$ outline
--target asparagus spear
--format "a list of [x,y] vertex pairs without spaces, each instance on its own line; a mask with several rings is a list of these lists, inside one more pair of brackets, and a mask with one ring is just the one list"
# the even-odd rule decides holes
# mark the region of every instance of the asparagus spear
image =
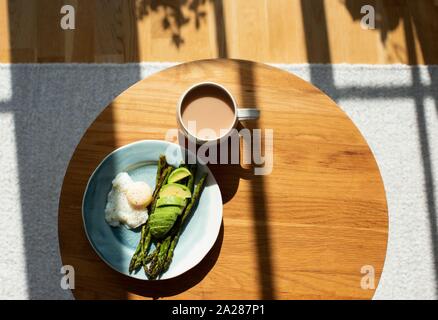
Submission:
[[141,252],[137,260],[135,267],[138,268],[143,264],[144,264],[144,261],[147,256],[151,242],[152,238],[149,228],[149,224],[147,227],[147,231],[145,233],[145,239],[144,239]]
[[145,230],[146,229],[145,225],[143,225],[141,230],[141,234],[140,241],[132,258],[130,262],[129,269],[129,273],[131,273],[136,269],[139,267],[135,265],[137,264],[139,254],[140,254],[143,247],[143,242]]
[[154,263],[150,265],[148,277],[153,280],[157,278],[161,274],[168,269],[173,257],[173,253],[178,241],[181,234],[184,223],[190,215],[191,212],[193,212],[196,205],[199,200],[200,196],[205,185],[207,175],[204,175],[198,184],[190,202],[186,207],[182,216],[175,225],[172,229],[167,237],[161,243],[160,247],[154,254],[156,254]]
[[166,157],[163,155],[161,155],[158,162],[158,165],[156,179],[156,183],[158,186],[158,183],[161,177],[163,171],[166,169],[167,165]]
[[169,167],[165,169],[162,174],[160,180],[155,189],[153,195],[153,199],[150,206],[149,213],[152,214],[154,213],[156,206],[156,205],[158,198],[158,194],[162,186],[166,184],[168,178],[173,170],[173,167]]
[[157,254],[157,252],[155,249],[154,251],[146,256],[143,261],[143,265],[145,266],[149,263],[154,259],[156,254]]
[[163,185],[164,185],[172,171],[173,171],[173,167],[166,167],[168,168],[164,169],[159,180],[153,193],[153,202],[155,201],[158,195],[159,191]]
[[189,203],[184,212],[176,229],[176,233],[174,236],[167,253],[166,259],[162,268],[162,272],[165,272],[169,267],[172,261],[175,248],[179,240],[181,234],[183,230],[184,225],[186,221],[190,215],[195,209],[206,183],[207,174],[204,174],[197,185],[193,194],[191,202]]
[[[151,241],[151,236],[147,222],[142,228],[141,238],[136,250],[131,260],[129,268],[129,273],[131,273],[138,268],[143,264],[147,254]],[[152,214],[155,209],[156,202],[158,197],[158,193],[164,183],[167,179],[170,174],[173,170],[173,167],[166,167],[162,172],[160,178],[157,183],[156,187],[153,193],[153,199],[149,208],[149,213]],[[159,163],[162,158],[161,156]],[[164,168],[163,166],[160,167]]]
[[171,243],[171,237],[167,237],[161,244],[158,253],[156,257],[156,263],[149,269],[150,275],[150,279],[154,280],[160,275],[165,262],[167,258],[167,254],[169,247]]
[[156,248],[153,257],[148,269],[146,265],[143,265],[145,272],[148,276],[149,278],[153,277],[151,275],[154,268],[158,260],[158,253],[160,252],[161,244],[159,241],[156,245]]
[[191,175],[188,180],[187,185],[187,186],[190,190],[193,195],[194,184],[195,176],[196,176],[197,166],[195,165],[193,165],[189,167],[190,172],[191,170]]
[[[168,254],[168,250],[171,246],[173,239],[177,232],[179,227],[179,222],[176,222],[175,224],[169,232],[168,236],[160,242],[164,245],[161,245],[159,252],[156,251],[152,254],[147,257],[147,262],[148,262],[155,258],[155,255],[159,255],[157,261],[153,268],[151,266],[149,276],[150,279],[154,279],[162,273],[167,260]],[[186,205],[183,210],[187,207],[187,203]],[[182,219],[180,217],[178,221]]]
[[[195,189],[191,200],[183,214],[181,221],[182,226],[186,220],[194,209],[198,202],[200,198],[202,192],[205,186],[206,180],[208,175],[204,174],[201,178]],[[178,232],[182,232],[181,228]]]
[[[192,174],[187,180],[187,185],[192,192],[192,199],[186,206],[182,215],[169,234],[164,240],[156,244],[156,249],[151,253],[147,255],[152,239],[147,222],[142,228],[142,232],[140,241],[131,261],[129,269],[130,272],[143,265],[146,275],[151,279],[155,279],[161,274],[167,270],[173,258],[173,254],[186,221],[195,208],[198,202],[206,182],[207,174],[203,176],[196,187],[194,189],[194,178],[196,174],[196,165],[188,166]],[[153,194],[153,200],[149,209],[150,215],[154,212],[159,191],[163,185],[167,183],[168,178],[174,168],[170,166],[168,166],[164,156],[160,156],[157,172],[157,178],[156,187]]]
[[[132,272],[131,269],[134,270],[138,268],[143,265],[146,271],[147,260],[148,256],[148,252],[152,237],[150,233],[149,228],[147,228],[147,232],[144,233],[141,240],[141,249],[135,258],[135,261],[129,271]],[[163,185],[164,185],[172,171],[173,171],[173,167],[169,166],[162,171],[161,176],[157,184],[153,194],[153,199],[150,206],[149,211],[151,215],[154,212],[159,191]],[[164,160],[165,162],[165,157]]]

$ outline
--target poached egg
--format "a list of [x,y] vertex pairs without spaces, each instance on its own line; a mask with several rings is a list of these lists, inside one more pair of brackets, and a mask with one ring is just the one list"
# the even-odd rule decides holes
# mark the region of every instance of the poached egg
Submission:
[[133,181],[127,172],[123,172],[118,174],[112,182],[112,188],[108,195],[107,202],[105,209],[105,219],[108,224],[113,227],[118,227],[121,223],[130,229],[138,228],[138,227],[146,222],[149,217],[147,207],[152,200],[152,191],[149,185],[145,182]]

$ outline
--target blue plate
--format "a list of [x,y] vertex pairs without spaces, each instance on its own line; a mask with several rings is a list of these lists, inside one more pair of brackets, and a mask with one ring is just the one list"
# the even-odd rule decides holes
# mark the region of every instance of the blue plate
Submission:
[[[130,261],[140,239],[140,229],[130,230],[123,226],[114,228],[108,225],[103,216],[108,194],[112,186],[112,181],[119,172],[128,172],[134,181],[145,181],[154,189],[157,166],[157,162],[161,154],[165,154],[168,163],[177,166],[183,161],[181,146],[164,141],[145,140],[127,145],[116,150],[107,156],[97,168],[90,178],[83,197],[82,212],[85,231],[90,243],[101,259],[118,272],[139,279],[148,280],[142,268],[137,273],[129,274],[128,269]],[[222,200],[219,188],[212,174],[207,166],[198,165],[197,179],[204,173],[208,173],[208,179],[196,210],[188,222],[175,250],[173,260],[168,271],[162,275],[160,279],[167,279],[175,277],[187,271],[197,265],[205,256],[213,246],[219,233],[222,220]]]

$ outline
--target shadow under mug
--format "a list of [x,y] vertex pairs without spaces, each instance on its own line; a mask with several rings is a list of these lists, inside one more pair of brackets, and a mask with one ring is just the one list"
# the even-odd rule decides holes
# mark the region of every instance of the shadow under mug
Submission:
[[[220,143],[228,138],[234,131],[237,127],[239,121],[257,120],[260,116],[260,110],[256,108],[239,108],[233,95],[223,86],[217,83],[211,82],[202,82],[194,85],[184,92],[180,98],[177,107],[177,121],[179,129],[189,141],[196,141],[196,144],[200,145],[206,143]],[[220,136],[213,139],[204,139],[197,136],[190,132],[186,127],[182,119],[182,107],[183,107],[185,98],[191,94],[195,89],[199,89],[201,87],[211,87],[215,88],[223,93],[230,99],[234,113],[234,118],[232,126],[222,129],[227,130]]]

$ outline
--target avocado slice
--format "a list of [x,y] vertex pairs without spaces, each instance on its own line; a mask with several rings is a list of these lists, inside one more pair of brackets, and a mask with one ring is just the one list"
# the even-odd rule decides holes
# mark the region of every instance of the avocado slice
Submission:
[[175,196],[183,198],[191,198],[191,192],[187,186],[175,183],[171,183],[164,185],[161,189],[159,195],[160,198],[167,196]]
[[184,207],[186,204],[185,199],[178,196],[161,196],[157,201],[157,209],[158,207],[171,206],[175,206]]
[[179,215],[182,212],[182,208],[177,206],[168,206],[164,207],[156,208],[153,214],[149,218],[148,223],[149,221],[150,231],[152,236],[157,239],[161,239],[165,237],[166,234],[170,231],[177,219]]
[[151,235],[156,239],[163,239],[166,235],[172,228],[175,223],[176,219],[178,219],[178,212],[175,210],[168,210],[168,208],[174,209],[177,208],[180,210],[178,207],[163,207],[164,210],[159,210],[162,208],[157,208],[154,212],[149,218],[148,223],[149,221],[149,230],[151,231]]
[[166,206],[162,207],[157,207],[151,216],[165,214],[176,214],[177,216],[181,213],[182,209],[181,207],[177,206]]
[[175,170],[169,175],[168,179],[168,183],[175,183],[182,180],[187,177],[192,175],[190,171],[187,168],[183,167],[182,167]]

